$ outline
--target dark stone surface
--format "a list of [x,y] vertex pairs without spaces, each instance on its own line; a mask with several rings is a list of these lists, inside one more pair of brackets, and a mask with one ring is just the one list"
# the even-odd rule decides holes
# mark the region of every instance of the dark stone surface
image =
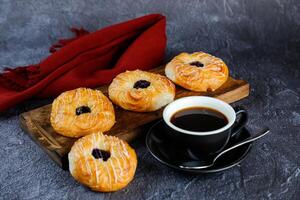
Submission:
[[247,158],[241,165],[221,173],[206,175],[189,175],[180,173],[159,164],[146,150],[143,139],[137,141],[132,144],[138,155],[139,163],[134,181],[124,190],[108,194],[95,193],[75,182],[69,174],[56,166],[39,147],[35,145],[20,128],[18,122],[18,114],[29,109],[45,104],[51,100],[30,100],[0,115],[0,199],[199,199],[300,199],[300,50],[300,0],[190,0],[162,1],[108,0],[104,1],[72,0],[59,1],[38,0],[0,0],[0,67],[17,66],[35,63],[48,54],[48,48],[57,38],[69,36],[68,28],[72,26],[85,28],[92,31],[105,26],[149,13],[161,13],[167,16],[168,47],[166,61],[182,51],[206,51],[224,59],[234,77],[243,78],[251,83],[251,93],[248,98],[235,104],[244,106],[250,113],[249,129],[254,132],[265,126],[269,126],[272,130],[271,134],[258,141]]

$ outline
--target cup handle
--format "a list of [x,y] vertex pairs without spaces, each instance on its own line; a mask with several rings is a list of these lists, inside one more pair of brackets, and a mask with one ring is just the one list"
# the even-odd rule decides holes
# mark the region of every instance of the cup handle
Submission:
[[238,121],[236,120],[231,131],[231,137],[232,137],[239,133],[246,124],[248,120],[248,114],[246,110],[244,108],[240,107],[237,107],[233,109],[236,111],[236,116],[241,115],[241,117]]

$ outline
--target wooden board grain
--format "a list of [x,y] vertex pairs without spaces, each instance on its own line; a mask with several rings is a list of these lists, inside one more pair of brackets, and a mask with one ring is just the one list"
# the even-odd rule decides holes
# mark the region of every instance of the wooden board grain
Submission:
[[[68,167],[67,155],[69,151],[76,139],[63,136],[56,133],[53,129],[50,123],[50,118],[51,104],[20,114],[20,122],[21,126],[30,137],[63,169],[67,169]],[[116,136],[129,142],[138,136],[146,132],[146,125],[155,120],[161,118],[163,108],[155,112],[143,113],[138,113],[124,110],[115,106],[116,119],[116,123],[107,134]],[[249,94],[249,85],[246,81],[240,80],[236,80],[230,77],[224,85],[214,92],[194,92],[186,90],[180,87],[176,87],[176,99],[181,97],[203,95],[215,97],[230,103],[237,101],[248,96]],[[164,67],[160,67],[152,70],[151,71],[162,74],[164,73]],[[105,94],[107,94],[107,86],[103,86],[97,89],[101,90]]]

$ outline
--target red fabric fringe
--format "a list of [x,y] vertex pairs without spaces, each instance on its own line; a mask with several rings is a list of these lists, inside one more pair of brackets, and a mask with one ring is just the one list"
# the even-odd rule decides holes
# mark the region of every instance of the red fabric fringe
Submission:
[[[3,73],[1,74],[0,75],[0,81],[1,85],[13,90],[20,91],[24,90],[30,87],[39,81],[41,77],[40,74],[40,69],[38,65],[28,65],[30,66],[25,66],[14,68],[15,69],[9,68],[5,68]],[[50,53],[54,53],[56,52],[63,47],[72,42],[85,35],[89,34],[89,32],[81,27],[80,29],[74,28],[69,29],[75,34],[75,38],[59,39],[57,43],[53,44],[49,49]]]
[[0,83],[6,87],[17,91],[21,91],[26,89],[30,87],[36,83],[40,80],[40,69],[38,65],[29,65],[31,66],[18,67],[14,69],[9,68],[5,68],[3,73],[1,74],[0,75]]
[[90,33],[86,30],[82,28],[78,29],[76,28],[72,28],[69,30],[75,34],[75,37],[74,38],[60,39],[59,39],[57,43],[53,44],[49,49],[50,54],[51,53],[54,53],[58,51],[61,48],[65,46],[71,42],[79,38],[88,34]]

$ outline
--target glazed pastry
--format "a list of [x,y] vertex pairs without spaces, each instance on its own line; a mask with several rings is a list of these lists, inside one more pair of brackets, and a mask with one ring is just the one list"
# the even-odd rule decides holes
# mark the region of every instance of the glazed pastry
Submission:
[[69,161],[69,169],[73,178],[95,191],[108,192],[115,191],[124,188],[133,179],[137,165],[137,157],[135,151],[124,141],[112,136],[103,135],[102,133],[98,132],[83,137],[76,141],[68,155]]
[[173,101],[175,96],[175,87],[173,83],[164,76],[157,74],[143,71],[139,70],[133,71],[127,71],[116,76],[113,80],[108,89],[109,93],[109,97],[114,103],[127,110],[142,112],[154,111],[159,109],[169,103]]
[[173,58],[166,66],[165,71],[166,76],[174,82],[179,85],[186,89],[199,92],[214,91],[220,87],[221,85],[225,83],[228,77],[229,73],[228,69],[226,65],[222,60],[211,55],[203,52],[197,52],[190,54],[186,53],[182,53]]
[[95,132],[99,131],[104,132],[109,130],[113,126],[115,122],[115,118],[114,109],[112,104],[108,98],[100,91],[86,88],[80,88],[65,92],[58,96],[54,101],[52,105],[51,115],[50,119],[52,126],[56,132],[62,135],[69,137],[79,137]]

